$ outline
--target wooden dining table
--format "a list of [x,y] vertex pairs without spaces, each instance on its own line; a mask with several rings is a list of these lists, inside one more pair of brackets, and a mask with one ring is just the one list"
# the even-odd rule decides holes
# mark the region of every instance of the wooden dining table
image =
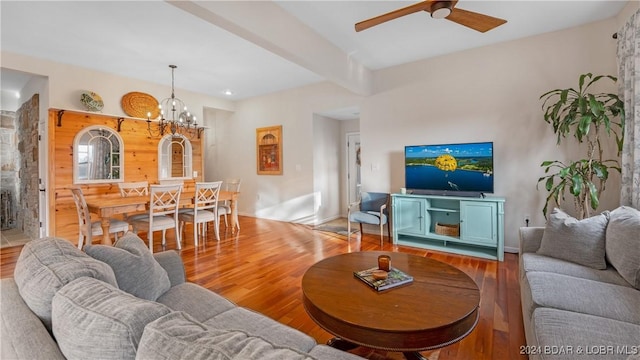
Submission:
[[[110,222],[110,218],[115,215],[149,210],[149,196],[128,196],[130,197],[110,198],[100,198],[87,199],[87,206],[90,212],[100,216],[101,222],[101,227],[103,231],[102,244],[109,245],[113,245],[109,234]],[[237,213],[237,200],[240,192],[221,190],[219,194],[218,201],[230,200],[231,212],[230,224],[232,233],[239,229]],[[191,191],[189,192],[182,192],[180,195],[180,206],[193,206],[194,200],[195,192]]]

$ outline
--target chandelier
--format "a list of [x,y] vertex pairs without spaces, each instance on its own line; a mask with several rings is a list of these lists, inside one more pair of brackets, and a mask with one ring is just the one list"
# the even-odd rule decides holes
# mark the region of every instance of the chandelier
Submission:
[[198,126],[195,116],[189,112],[183,101],[175,96],[174,85],[174,72],[177,67],[176,65],[170,65],[172,81],[171,86],[171,96],[160,101],[159,106],[159,114],[156,123],[152,125],[151,112],[147,112],[147,123],[150,136],[155,137],[161,137],[167,134],[175,135],[178,134],[193,138],[195,137],[200,138],[201,131],[205,128]]

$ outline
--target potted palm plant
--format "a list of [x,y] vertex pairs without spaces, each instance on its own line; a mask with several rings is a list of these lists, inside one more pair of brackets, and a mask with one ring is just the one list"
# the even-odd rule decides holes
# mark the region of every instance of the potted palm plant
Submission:
[[624,135],[624,125],[625,117],[623,103],[617,95],[609,93],[591,93],[589,88],[601,79],[609,79],[615,83],[617,78],[609,75],[594,76],[590,73],[580,75],[578,89],[573,88],[552,90],[542,95],[539,99],[543,99],[544,120],[552,125],[559,144],[571,134],[580,143],[586,143],[586,158],[564,162],[556,160],[544,161],[541,165],[546,175],[539,178],[538,185],[543,181],[548,192],[543,212],[546,217],[549,204],[553,201],[560,207],[565,198],[566,191],[573,197],[577,218],[581,219],[590,216],[590,209],[595,210],[599,204],[599,197],[605,189],[605,185],[611,170],[621,171],[618,159],[603,159],[603,142],[615,135],[618,158],[621,154]]

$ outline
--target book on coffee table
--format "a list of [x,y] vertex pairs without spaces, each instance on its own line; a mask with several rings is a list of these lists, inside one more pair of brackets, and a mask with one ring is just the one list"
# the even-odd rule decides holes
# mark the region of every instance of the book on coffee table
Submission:
[[373,268],[354,272],[354,276],[361,280],[368,285],[378,291],[382,291],[402,285],[410,283],[413,281],[413,277],[407,274],[402,271],[392,267],[388,274],[387,279],[378,280],[373,277],[373,272],[378,270],[378,266]]

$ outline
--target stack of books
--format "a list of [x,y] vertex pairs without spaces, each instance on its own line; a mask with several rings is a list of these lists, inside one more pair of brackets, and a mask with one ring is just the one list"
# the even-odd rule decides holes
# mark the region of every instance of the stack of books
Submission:
[[379,270],[378,267],[368,269],[354,272],[354,276],[361,280],[375,290],[380,291],[411,283],[413,281],[413,277],[395,268],[391,268],[386,279],[375,279],[372,272]]

